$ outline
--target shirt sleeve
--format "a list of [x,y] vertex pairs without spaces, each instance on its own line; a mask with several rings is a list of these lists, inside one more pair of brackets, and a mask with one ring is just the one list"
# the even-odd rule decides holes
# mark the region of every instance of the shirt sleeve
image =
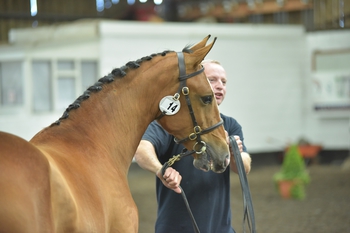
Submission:
[[246,152],[247,152],[247,149],[244,142],[244,138],[243,134],[242,127],[234,118],[226,116],[222,114],[221,115],[221,116],[224,121],[224,126],[226,131],[228,132],[229,136],[236,135],[238,135],[240,138],[243,144],[243,151]]
[[154,121],[149,124],[149,125],[144,134],[142,138],[142,140],[146,140],[150,142],[154,147],[158,158],[161,157],[166,154],[168,149],[173,141],[173,136],[172,136],[168,133],[155,121]]

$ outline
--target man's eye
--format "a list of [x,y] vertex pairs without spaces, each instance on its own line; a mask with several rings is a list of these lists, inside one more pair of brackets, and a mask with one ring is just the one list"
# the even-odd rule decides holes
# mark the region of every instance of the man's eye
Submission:
[[213,98],[210,94],[209,96],[207,96],[201,97],[202,102],[205,104],[210,104],[212,102]]

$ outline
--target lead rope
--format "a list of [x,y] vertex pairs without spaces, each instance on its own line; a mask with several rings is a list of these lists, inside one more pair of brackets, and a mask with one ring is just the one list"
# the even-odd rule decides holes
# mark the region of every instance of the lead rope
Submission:
[[[245,226],[245,220],[248,223],[249,229],[251,233],[256,233],[255,218],[250,190],[245,170],[239,149],[236,141],[234,136],[230,136],[229,139],[231,147],[232,148],[236,164],[241,185],[242,192],[243,196],[243,208],[244,212],[243,223],[243,232],[246,233]],[[193,150],[191,151],[185,151],[169,159],[169,161],[165,163],[162,168],[162,176],[164,175],[165,171],[168,167],[172,166],[174,162],[179,161],[183,157],[194,154],[196,152]],[[181,189],[181,195],[185,203],[188,212],[191,218],[193,227],[195,233],[201,233],[196,222],[193,214],[189,205],[186,195],[181,186],[178,187]]]
[[[168,167],[172,166],[174,162],[179,161],[181,158],[195,153],[195,151],[194,150],[190,151],[187,151],[187,150],[183,152],[175,156],[175,155],[171,158],[170,158],[168,162],[164,163],[164,164],[161,171],[162,171],[162,176],[164,175],[165,171]],[[192,212],[189,204],[185,193],[181,186],[179,184],[179,187],[181,191],[181,195],[183,199],[186,206],[188,212],[191,218],[193,227],[195,233],[200,233],[200,231],[196,222],[194,216]]]
[[251,195],[247,178],[245,170],[239,149],[235,139],[233,135],[229,137],[231,147],[233,151],[234,156],[237,168],[241,186],[243,198],[243,209],[244,213],[243,222],[243,232],[245,233],[245,221],[247,220],[248,225],[251,233],[256,233],[255,218],[254,212]]

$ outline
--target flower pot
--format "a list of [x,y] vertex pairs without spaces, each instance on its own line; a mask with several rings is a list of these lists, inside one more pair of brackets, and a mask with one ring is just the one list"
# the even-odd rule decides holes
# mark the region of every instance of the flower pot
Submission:
[[281,180],[277,182],[279,192],[281,197],[285,199],[297,199],[301,200],[305,198],[305,192],[304,185],[302,181],[298,179],[294,179],[296,180]]
[[281,180],[283,181],[278,181],[278,186],[279,192],[281,196],[282,197],[286,199],[290,199],[291,197],[291,190],[295,183],[295,181],[291,180]]
[[283,161],[282,166],[280,171],[273,175],[273,179],[275,183],[277,189],[281,196],[286,199],[292,198],[295,199],[305,199],[305,184],[309,183],[310,179],[308,174],[305,168],[305,165],[302,157],[297,145],[295,144],[290,146]]
[[319,152],[322,148],[321,146],[317,145],[299,145],[298,148],[301,154],[304,158],[313,158],[317,156]]

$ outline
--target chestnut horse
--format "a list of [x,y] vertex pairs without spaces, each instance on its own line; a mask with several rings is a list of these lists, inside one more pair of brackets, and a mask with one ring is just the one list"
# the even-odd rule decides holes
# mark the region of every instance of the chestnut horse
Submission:
[[214,172],[223,172],[229,162],[229,152],[224,129],[221,123],[219,112],[211,87],[200,64],[214,44],[215,40],[207,44],[210,35],[192,47],[187,46],[181,53],[167,51],[147,56],[114,70],[90,87],[66,109],[61,118],[35,135],[29,142],[8,133],[0,133],[0,233],[7,233],[59,233],[78,232],[82,233],[103,232],[114,232],[129,233],[138,231],[138,213],[128,185],[127,174],[138,144],[149,123],[157,119],[166,130],[177,138],[191,138],[182,142],[188,150],[196,150],[195,159],[201,161],[201,151],[206,150],[210,157],[209,165]]

